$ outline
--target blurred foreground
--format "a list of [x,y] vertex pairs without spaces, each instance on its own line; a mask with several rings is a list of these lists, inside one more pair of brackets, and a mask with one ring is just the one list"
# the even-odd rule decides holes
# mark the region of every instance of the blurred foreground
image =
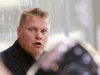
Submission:
[[[73,41],[67,37],[65,39],[61,39],[63,40],[54,48],[44,56],[40,62],[39,61],[40,66],[37,72],[36,71],[36,75],[99,75],[99,67],[100,61],[96,61],[98,60],[99,54],[95,51],[93,49],[89,44],[85,43],[86,44],[80,43]],[[98,55],[98,56],[94,56],[94,55]]]

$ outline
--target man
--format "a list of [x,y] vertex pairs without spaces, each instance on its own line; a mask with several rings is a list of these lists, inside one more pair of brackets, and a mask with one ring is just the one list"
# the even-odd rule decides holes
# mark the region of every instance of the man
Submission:
[[39,8],[34,8],[24,11],[22,15],[21,16],[18,28],[17,29],[17,34],[18,38],[14,44],[9,48],[1,53],[1,58],[4,64],[7,68],[8,69],[10,70],[13,75],[26,75],[27,72],[33,63],[37,60],[38,60],[39,57],[44,50],[45,47],[47,43],[48,37],[50,26],[50,18],[48,13],[44,11]]

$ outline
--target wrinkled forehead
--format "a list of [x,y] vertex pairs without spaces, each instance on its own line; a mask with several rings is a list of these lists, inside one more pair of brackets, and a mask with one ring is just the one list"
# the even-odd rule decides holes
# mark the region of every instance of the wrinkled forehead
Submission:
[[49,17],[44,17],[34,16],[30,16],[28,17],[27,18],[27,19],[25,23],[24,22],[24,26],[25,24],[29,26],[41,27],[41,28],[45,27],[43,28],[50,28],[50,21]]

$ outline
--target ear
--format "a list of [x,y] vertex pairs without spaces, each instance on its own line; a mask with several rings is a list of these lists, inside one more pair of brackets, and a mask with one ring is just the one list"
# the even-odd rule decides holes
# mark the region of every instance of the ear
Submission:
[[17,38],[20,39],[20,28],[18,26],[17,31]]

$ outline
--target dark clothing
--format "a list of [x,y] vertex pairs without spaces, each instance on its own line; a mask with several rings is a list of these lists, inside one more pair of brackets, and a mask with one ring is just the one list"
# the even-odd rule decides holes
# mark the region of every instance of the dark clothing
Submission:
[[31,66],[34,62],[35,64],[35,61],[37,60],[33,59],[33,57],[28,54],[28,53],[23,50],[18,41],[18,39],[11,47],[1,53],[1,57],[4,63],[7,67],[13,74],[14,75],[26,75],[26,74],[28,70]]

